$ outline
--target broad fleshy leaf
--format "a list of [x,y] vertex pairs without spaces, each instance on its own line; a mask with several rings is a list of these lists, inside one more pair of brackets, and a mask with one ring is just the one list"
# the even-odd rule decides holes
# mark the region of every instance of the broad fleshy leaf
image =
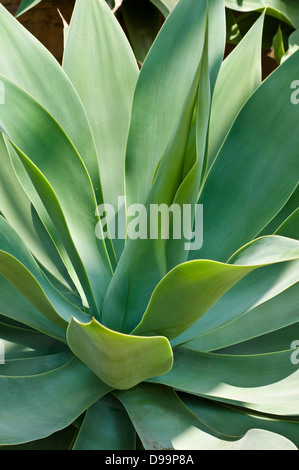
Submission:
[[135,450],[136,446],[136,433],[126,412],[119,402],[114,396],[110,394],[103,397],[88,409],[75,442],[72,448],[74,450],[122,450],[126,451],[131,450]]
[[[251,429],[261,429],[282,435],[294,442],[298,448],[298,442],[297,432],[298,420],[293,421],[286,419],[282,419],[278,417],[264,417],[259,414],[244,414],[241,410],[225,404],[214,401],[202,399],[198,397],[180,393],[180,397],[186,406],[201,420],[208,426],[225,434],[232,435],[243,435]],[[260,437],[265,444],[265,435],[261,434]]]
[[0,18],[2,31],[0,49],[0,73],[22,88],[40,103],[54,118],[62,128],[78,151],[88,170],[98,201],[102,203],[102,195],[97,155],[94,140],[85,111],[75,90],[61,66],[47,49],[0,4]]
[[20,238],[0,215],[0,274],[5,278],[44,315],[60,327],[66,329],[68,323],[74,315],[81,320],[90,318],[64,297],[50,282],[44,274]]
[[206,1],[187,0],[179,3],[167,19],[147,57],[140,72],[134,96],[126,159],[126,193],[128,205],[135,203],[143,204],[150,189],[157,165],[165,151],[173,133],[197,71],[202,56],[206,27],[206,17],[207,5]]
[[[266,344],[266,336],[272,332],[276,332],[278,336],[282,336],[282,329],[290,325],[295,325],[298,321],[298,297],[299,293],[298,276],[297,283],[274,297],[246,310],[241,304],[241,296],[238,297],[239,305],[239,312],[238,316],[234,310],[235,305],[232,296],[228,295],[232,301],[230,302],[231,310],[228,314],[223,315],[220,326],[212,328],[208,331],[199,333],[197,337],[184,345],[198,351],[211,351],[221,349],[233,345],[238,345],[244,341],[261,338],[261,343]],[[221,301],[214,310],[210,312],[212,317],[216,310],[228,312],[220,307]],[[294,337],[296,337],[296,331],[293,331],[292,338],[285,344],[285,348],[289,347]],[[272,352],[278,343],[269,339],[272,343]],[[184,341],[184,335],[176,342]],[[198,324],[196,329],[200,332],[200,325]],[[196,335],[196,330],[193,329],[193,335]],[[186,331],[185,341],[188,333]],[[191,330],[188,334],[192,335]],[[297,262],[297,271],[299,265]]]
[[[136,224],[136,221],[129,219],[133,214],[127,210],[128,224],[128,241],[105,297],[103,312],[104,323],[111,328],[129,333],[140,321],[140,312],[144,312],[152,291],[160,280],[173,266],[186,261],[188,254],[184,237],[177,240],[171,225],[171,221],[183,231],[183,220],[177,221],[173,215],[161,222],[162,227],[158,235],[153,236],[151,231],[155,223],[151,208],[156,207],[159,211],[166,207],[183,208],[185,204],[192,207],[190,229],[193,223],[194,211],[206,166],[207,151],[206,146],[208,134],[211,94],[221,61],[221,47],[216,48],[217,54],[210,43],[211,35],[216,30],[216,20],[225,16],[222,1],[213,4],[202,33],[204,40],[202,48],[202,55],[172,136],[160,161],[140,215],[140,223],[143,229],[141,234],[132,236],[130,231],[131,223]],[[157,39],[147,58],[156,67],[159,63],[154,51],[156,47],[159,53],[159,43]],[[224,41],[220,27],[219,38],[216,34],[217,46]],[[160,39],[167,48],[168,39]],[[172,14],[179,21],[177,9]],[[136,212],[140,206],[132,205]],[[157,228],[160,222],[156,222]]]
[[[97,149],[103,193],[104,202],[118,209],[118,196],[125,196],[124,180],[126,145],[131,114],[133,96],[139,72],[136,60],[124,32],[108,6],[104,1],[92,0],[77,0],[70,24],[63,59],[63,68],[73,84],[82,102],[92,129]],[[88,74],[84,73],[88,69]],[[86,77],[82,81],[82,76]]]
[[[75,268],[91,308],[100,310],[104,295],[112,275],[112,271],[104,242],[95,237],[95,218],[96,200],[89,176],[83,162],[64,132],[50,114],[36,101],[15,84],[2,76],[2,80],[5,85],[5,105],[0,107],[0,127],[9,140],[13,143],[18,155],[56,228],[64,244],[66,250]],[[73,190],[74,186],[80,187],[80,192]]]
[[[291,84],[299,72],[299,55],[295,54],[283,64],[260,86],[243,107],[229,133],[214,164],[208,174],[199,201],[204,207],[204,242],[201,250],[190,252],[190,259],[211,259],[225,262],[233,253],[258,235],[261,231],[278,213],[294,191],[298,183],[299,166],[296,149],[298,145],[296,133],[288,133],[297,118],[298,109],[291,102]],[[273,116],[280,116],[285,115],[281,126],[273,133]],[[279,150],[283,145],[283,159]],[[262,137],[272,135],[268,140]],[[271,113],[268,111],[271,102]]]
[[109,387],[101,382],[96,376],[77,359],[73,358],[56,369],[35,375],[24,376],[10,376],[0,375],[0,386],[1,390],[0,401],[0,445],[9,445],[27,442],[45,437],[68,426],[96,401],[110,391]]
[[156,375],[161,375],[171,369],[173,361],[172,351],[169,343],[167,339],[163,337],[141,337],[122,334],[111,330],[100,324],[97,320],[93,318],[90,323],[81,323],[75,319],[72,319],[68,327],[67,334],[67,340],[70,347],[74,354],[80,358],[94,373],[112,388],[121,389],[128,389],[145,380]]
[[[34,207],[16,176],[9,154],[2,135],[1,134],[0,141],[1,169],[0,178],[0,188],[1,210],[11,227],[18,233],[22,233],[22,238],[25,244],[44,267],[61,282],[66,286],[70,287],[72,281],[57,249],[49,233],[40,219]],[[10,197],[13,192],[14,198]]]
[[[262,39],[264,20],[264,14],[262,14],[246,35],[223,62],[217,80],[212,104],[210,125],[209,152],[209,166],[212,164],[227,134],[237,115],[246,101],[255,90],[260,86],[262,79],[262,64],[261,55]],[[242,74],[239,73],[242,69]]]
[[244,277],[256,269],[269,264],[299,259],[299,243],[295,240],[274,236],[259,239],[246,246],[234,255],[228,264],[220,263],[208,260],[191,261],[178,266],[168,273],[156,288],[141,322],[133,331],[133,334],[144,335],[158,334],[167,336],[169,339],[173,339],[187,329],[206,312],[231,288]]
[[[298,47],[299,8],[296,0],[141,0],[76,0],[70,26],[65,29],[63,66],[4,8],[0,6],[1,41],[0,48],[0,345],[0,450],[55,449],[96,450],[296,450],[298,446],[299,323],[298,318],[299,243],[298,208],[298,138],[294,126],[298,119]],[[261,48],[274,46],[278,69],[261,83]],[[22,0],[18,15],[40,2],[36,0]],[[237,46],[224,61],[227,42]]]
[[270,432],[252,429],[242,437],[223,434],[219,433],[207,426],[188,409],[177,396],[173,390],[147,384],[143,384],[128,392],[119,391],[115,393],[126,408],[133,422],[146,450],[160,449],[179,450],[247,450],[283,449],[296,450],[295,446],[288,439]]
[[299,373],[298,366],[291,361],[292,349],[267,354],[231,355],[199,352],[184,348],[180,348],[175,352],[173,369],[167,374],[149,381],[166,385],[175,389],[199,396],[237,405],[245,408],[275,415],[296,416],[298,412],[299,399],[298,394],[298,387]]

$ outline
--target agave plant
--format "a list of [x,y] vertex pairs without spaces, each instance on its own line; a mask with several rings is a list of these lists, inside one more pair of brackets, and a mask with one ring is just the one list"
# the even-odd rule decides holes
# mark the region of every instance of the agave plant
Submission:
[[[299,255],[298,228],[298,134],[294,125],[298,120],[299,53],[295,52],[263,83],[261,77],[261,45],[265,11],[225,61],[225,9],[223,1],[181,0],[168,16],[140,70],[124,32],[106,2],[95,0],[77,0],[66,40],[62,65],[1,6],[0,11],[1,34],[0,55],[1,103],[0,110],[1,146],[0,205],[0,330],[2,358],[0,369],[0,444],[5,449],[26,444],[34,449],[196,449],[297,449],[299,445],[298,299]],[[189,209],[192,216],[189,237],[177,237],[174,210],[159,222],[156,236],[152,237],[151,207]],[[202,243],[193,243],[201,229],[204,233]]]

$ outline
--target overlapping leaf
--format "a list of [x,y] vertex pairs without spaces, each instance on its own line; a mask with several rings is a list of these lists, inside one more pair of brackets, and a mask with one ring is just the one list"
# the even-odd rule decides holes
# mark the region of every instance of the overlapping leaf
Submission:
[[[298,374],[297,355],[298,315],[298,140],[292,126],[299,112],[290,99],[292,81],[298,79],[298,55],[294,54],[261,86],[259,60],[263,15],[220,69],[224,48],[224,2],[152,0],[167,19],[145,61],[135,87],[138,74],[137,65],[127,40],[106,4],[97,0],[77,0],[68,38],[63,71],[46,50],[1,7],[0,12],[3,40],[0,49],[0,71],[5,90],[5,104],[0,106],[0,123],[4,138],[0,145],[2,163],[0,221],[0,338],[5,343],[6,361],[0,367],[0,445],[10,445],[42,439],[65,428],[69,443],[69,426],[76,421],[80,428],[73,449],[136,449],[135,432],[145,449],[295,450],[298,443]],[[181,240],[128,240],[114,275],[109,261],[115,262],[109,240],[95,240],[96,204],[115,201],[121,191],[127,192],[128,203],[165,204],[203,202],[204,212],[204,242],[201,249],[188,255]],[[293,0],[283,4],[274,0],[267,3],[226,1],[226,6],[263,10],[295,26],[297,13]],[[223,102],[228,81],[236,93],[233,109]],[[240,70],[253,65],[242,89],[237,89]],[[117,111],[121,128],[116,137],[113,117]],[[220,114],[226,122],[215,128],[215,116]],[[126,178],[124,182],[124,163],[128,132]],[[129,24],[133,17],[129,7],[126,18]],[[109,105],[114,113],[106,120]],[[85,315],[86,306],[95,318]],[[128,212],[128,230],[133,213]]]
[[[297,241],[281,237],[266,237],[257,240],[246,246],[233,256],[229,264],[220,263],[208,260],[202,260],[185,263],[178,266],[165,276],[155,290],[142,320],[132,333],[136,334],[160,334],[172,339],[179,335],[199,319],[205,313],[230,289],[243,278],[254,270],[273,263],[299,259],[299,245]],[[191,328],[181,339],[181,343],[187,340],[188,334],[196,336],[195,330]],[[299,279],[297,270],[291,279],[291,283]]]
[[[5,106],[0,107],[1,128],[4,133],[15,146],[16,151],[60,236],[79,277],[91,308],[99,311],[104,294],[111,277],[111,269],[105,245],[102,240],[97,240],[94,234],[96,200],[89,176],[81,159],[63,131],[52,117],[39,103],[12,82],[2,76],[2,80],[5,85]],[[80,188],[80,192],[72,191],[74,185]]]
[[[138,69],[137,62],[122,29],[110,9],[105,2],[95,2],[91,0],[80,0],[76,3],[69,29],[63,60],[63,68],[72,82],[84,106],[93,132],[97,150],[105,203],[110,204],[117,210],[118,204],[118,196],[124,196],[124,173],[126,146],[134,91],[138,75]],[[85,70],[89,71],[86,76]],[[85,79],[81,80],[84,74]]]
[[67,359],[62,367],[60,362],[58,367],[46,372],[35,375],[23,376],[10,376],[0,375],[0,385],[1,389],[0,402],[0,439],[1,445],[10,445],[42,438],[68,426],[98,399],[110,391],[109,387],[101,382],[97,377],[76,358]]
[[131,388],[148,378],[158,375],[162,375],[171,369],[173,361],[172,351],[168,340],[162,336],[142,337],[134,335],[126,335],[110,330],[102,325],[94,319],[87,323],[81,323],[73,318],[68,327],[67,336],[68,343],[71,349],[97,376],[111,387],[123,390]]
[[[216,27],[215,18],[224,17],[223,2],[216,2],[213,7],[211,17],[206,18],[206,10],[202,4],[197,4],[191,15],[190,1],[178,5],[169,18],[147,57],[139,77],[134,98],[130,131],[128,140],[126,189],[128,206],[133,202],[144,202],[144,211],[141,215],[141,222],[145,228],[145,235],[135,240],[130,234],[130,216],[134,214],[128,214],[128,241],[106,295],[103,314],[105,324],[114,329],[129,332],[136,326],[154,288],[167,271],[177,264],[186,260],[187,254],[184,243],[173,240],[171,234],[166,242],[160,234],[157,240],[152,240],[149,231],[150,206],[159,206],[165,204],[169,207],[175,204],[181,207],[185,204],[195,205],[206,163],[206,145],[211,95],[216,73],[221,63],[221,47],[216,48],[217,54],[209,48],[210,30],[215,31]],[[184,41],[189,42],[191,32],[197,22],[197,27],[192,41],[197,40],[200,45],[197,66],[193,58],[189,77],[191,82],[188,90],[186,76],[182,68],[175,70],[183,50],[181,44],[178,52],[168,45],[175,36],[178,28],[184,28]],[[155,79],[151,80],[147,77],[159,77],[160,62],[166,48],[168,57],[168,72],[176,73],[177,79],[170,89],[166,74],[161,75],[162,82],[157,86]],[[167,115],[167,122],[163,118],[163,128],[159,114],[154,112],[156,122],[146,123],[152,115],[148,107],[168,105],[171,98],[171,106],[177,107],[182,99],[180,114],[177,109]],[[224,36],[218,27],[217,44],[224,43]],[[182,12],[188,18],[189,26],[182,24]],[[184,54],[183,60],[187,62],[190,58]],[[172,134],[167,143],[167,131]],[[145,108],[149,95],[152,100]],[[139,156],[141,152],[144,156],[141,163]],[[140,180],[141,165],[144,174]],[[144,135],[137,130],[141,127],[143,131]],[[130,147],[130,138],[135,145]],[[149,179],[147,184],[144,175]],[[159,164],[155,174],[155,167]]]
[[278,0],[225,0],[225,4],[228,8],[239,11],[248,11],[261,10],[266,7],[268,12],[268,13],[281,20],[285,21],[289,24],[297,28],[299,25],[299,19],[298,6],[296,0],[286,0],[282,1]]
[[[295,54],[287,61],[264,82],[245,104],[234,123],[214,164],[208,174],[199,201],[203,204],[205,211],[203,226],[204,230],[204,244],[200,251],[190,252],[190,259],[201,258],[225,261],[238,249],[258,235],[282,208],[294,191],[298,183],[299,165],[297,155],[297,137],[295,133],[290,134],[289,130],[297,118],[298,110],[290,101],[290,86],[293,79],[299,74],[298,54]],[[281,115],[282,112],[285,118],[273,134],[273,119]],[[283,145],[283,159],[279,150]],[[262,136],[272,136],[266,139]]]
[[[160,387],[154,387],[148,384],[143,384],[129,392],[115,392],[116,395],[126,408],[134,423],[145,449],[198,450],[252,450],[279,449],[297,450],[295,446],[288,439],[273,433],[256,429],[253,429],[241,436],[233,436],[220,433],[205,424],[192,413],[181,401],[173,390]],[[157,420],[158,415],[162,419]]]

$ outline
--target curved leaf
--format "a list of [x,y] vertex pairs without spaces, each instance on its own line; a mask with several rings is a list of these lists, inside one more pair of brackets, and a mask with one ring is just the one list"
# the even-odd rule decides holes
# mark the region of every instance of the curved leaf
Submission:
[[[1,162],[0,183],[0,208],[6,219],[14,230],[22,234],[22,238],[27,246],[42,265],[66,286],[70,286],[71,282],[70,278],[58,252],[58,251],[45,227],[41,222],[30,200],[18,180],[12,166],[7,149],[3,140],[2,134],[0,137],[0,158]],[[13,192],[14,198],[10,197]]]
[[101,175],[104,203],[111,204],[116,210],[118,206],[118,196],[125,196],[124,183],[124,173],[126,146],[133,96],[138,76],[138,68],[137,63],[128,41],[118,21],[106,3],[95,0],[77,0],[69,27],[63,60],[63,68],[75,87],[86,111],[94,135],[98,156]]
[[[299,72],[298,56],[296,53],[279,67],[258,89],[245,104],[234,123],[216,159],[207,176],[199,202],[204,205],[204,241],[201,250],[190,252],[190,259],[198,258],[225,261],[238,249],[258,235],[262,230],[284,205],[298,184],[299,165],[297,155],[298,138],[296,133],[289,132],[297,118],[297,107],[291,103],[290,85]],[[273,134],[273,116],[284,115],[281,127],[280,125]],[[271,139],[261,138],[266,135],[271,135]],[[271,103],[271,113],[269,113],[269,103]]]
[[[13,144],[20,159],[31,179],[64,244],[66,250],[76,270],[91,308],[100,310],[102,301],[112,274],[108,256],[103,240],[97,240],[95,233],[95,216],[96,200],[89,176],[83,163],[72,144],[57,123],[47,111],[29,95],[20,88],[1,75],[2,80],[5,85],[5,105],[0,106],[0,128]],[[74,187],[81,189],[74,191]]]
[[152,182],[156,168],[163,154],[176,127],[181,112],[198,69],[204,44],[206,25],[206,1],[187,0],[179,3],[167,19],[147,56],[139,75],[134,96],[131,121],[128,140],[126,160],[126,193],[128,206],[134,203],[144,203]]
[[0,215],[0,274],[19,290],[22,295],[26,298],[49,319],[61,328],[65,329],[72,316],[76,316],[80,319],[89,318],[89,317],[63,297],[48,280],[20,238]]
[[[152,229],[156,222],[152,218],[152,210],[155,206],[158,211],[166,207],[166,211],[173,207],[181,209],[186,205],[192,208],[191,217],[194,217],[194,208],[197,201],[200,186],[206,167],[206,146],[208,134],[211,94],[221,61],[221,47],[213,48],[209,42],[218,26],[218,32],[213,38],[217,45],[224,43],[219,25],[224,13],[222,1],[217,1],[209,9],[205,29],[202,33],[205,43],[200,47],[202,54],[185,101],[180,111],[174,131],[161,158],[144,203],[141,223],[145,233],[136,238],[130,236],[130,214],[128,208],[128,241],[108,289],[103,308],[103,322],[110,328],[128,333],[137,325],[155,287],[164,275],[174,266],[187,260],[188,247],[183,236],[176,239],[171,223],[176,218],[171,213],[161,224],[162,228],[157,230],[157,235],[152,236]],[[151,60],[154,66],[159,56],[157,51]],[[184,232],[182,217],[176,225]],[[159,43],[155,42],[147,60]],[[161,38],[164,47],[169,47],[166,40]],[[138,164],[143,166],[144,160],[140,159]],[[136,175],[134,183],[140,184]],[[164,237],[167,230],[168,236]]]
[[66,427],[70,424],[97,400],[110,391],[109,387],[101,381],[77,359],[74,358],[58,368],[41,374],[29,376],[0,376],[0,386],[1,390],[0,401],[0,445],[9,445],[32,441],[46,437],[53,433]]
[[[299,263],[296,259],[295,261],[283,262],[266,266],[253,271],[235,285],[220,299],[209,310],[206,315],[202,316],[194,325],[172,341],[173,346],[187,342],[196,338],[195,343],[201,344],[204,349],[213,350],[218,348],[225,336],[221,336],[221,329],[238,320],[242,321],[243,315],[248,315],[249,321],[253,310],[260,307],[263,309],[262,304],[270,300],[298,282],[298,269]],[[247,331],[242,331],[245,336]],[[258,321],[262,321],[261,317]]]
[[[1,365],[1,372],[7,374],[7,369],[9,368],[14,371],[18,370],[18,372],[10,375],[33,375],[30,373],[31,367],[30,362],[25,362],[28,358],[33,359],[34,367],[39,367],[38,364],[40,358],[42,364],[48,360],[43,358],[47,357],[51,360],[50,356],[64,353],[68,349],[64,342],[59,341],[49,336],[20,324],[12,324],[5,322],[8,320],[2,316],[0,318],[0,337],[4,344],[4,364]],[[24,367],[23,364],[28,364],[29,368]],[[29,373],[25,372],[29,369]]]
[[[282,435],[299,447],[298,430],[298,421],[291,421],[286,418],[272,417],[264,417],[259,414],[250,413],[246,414],[237,408],[210,400],[208,401],[199,397],[184,394],[180,394],[180,397],[188,408],[202,421],[208,426],[225,434],[232,435],[243,435],[251,429],[262,429]],[[261,436],[264,442],[264,437]]]
[[212,103],[210,128],[209,165],[212,164],[229,130],[241,108],[252,93],[260,86],[262,79],[262,64],[261,51],[264,20],[264,13],[256,22],[245,36],[236,47],[223,62],[217,80]]
[[[298,184],[294,191],[290,196],[290,197],[281,209],[265,228],[260,232],[259,236],[269,235],[275,233],[279,228],[286,220],[299,206],[299,186]],[[290,238],[298,238],[299,227],[295,236],[290,235]],[[289,236],[287,233],[283,236]]]
[[142,384],[128,392],[113,392],[126,408],[146,450],[247,450],[259,450],[282,449],[296,450],[295,445],[285,437],[266,431],[252,429],[243,436],[234,436],[218,433],[212,428],[207,426],[188,409],[171,389],[147,384]]
[[84,161],[90,176],[98,201],[102,202],[101,185],[95,143],[85,111],[75,90],[67,76],[60,65],[48,50],[0,4],[0,15],[2,38],[0,46],[0,73],[19,86],[39,102],[56,120],[70,139]]
[[296,0],[240,0],[225,0],[226,7],[239,11],[245,11],[261,10],[266,7],[269,14],[283,21],[285,21],[289,24],[294,27],[299,27],[299,20],[298,5]]
[[1,275],[0,278],[0,314],[5,316],[6,320],[9,318],[19,322],[43,333],[44,333],[50,337],[56,338],[64,342],[66,342],[64,324],[62,328],[61,328],[50,320],[44,315],[28,300],[9,282]]
[[285,415],[294,416],[298,415],[298,407],[299,403],[298,390],[299,371],[298,366],[292,363],[291,358],[292,350],[280,351],[275,353],[239,356],[235,355],[204,353],[180,347],[175,353],[174,360],[174,366],[168,374],[148,381],[166,385],[175,389],[196,395],[234,404],[249,409],[277,415]]
[[[222,318],[222,325],[205,333],[201,333],[198,337],[186,344],[186,346],[192,349],[202,351],[213,351],[233,345],[238,345],[241,347],[240,343],[253,338],[258,338],[263,335],[267,335],[273,331],[280,335],[282,340],[282,329],[287,326],[295,324],[298,320],[298,303],[299,287],[298,283],[280,294],[267,301],[263,302],[255,307],[246,311],[235,318],[233,315],[224,322]],[[297,337],[294,330],[293,337],[285,346],[285,348],[289,347],[293,339]],[[272,352],[279,343],[272,340]],[[263,336],[260,341],[265,344],[267,337]],[[299,265],[297,262],[297,271]],[[239,297],[239,304],[241,302]]]
[[110,330],[106,328],[93,318],[90,323],[86,324],[80,323],[76,319],[72,319],[67,330],[67,341],[72,351],[102,380],[113,388],[120,389],[128,389],[150,377],[163,374],[172,367],[173,358],[171,348],[167,339],[162,337],[141,337],[126,335]]
[[299,243],[295,240],[273,236],[258,239],[244,247],[232,257],[229,264],[224,264],[208,260],[191,261],[180,265],[167,274],[156,288],[141,322],[133,331],[133,334],[149,335],[154,334],[164,335],[171,339],[179,335],[193,324],[205,313],[231,288],[245,276],[254,270],[265,265],[299,258]]

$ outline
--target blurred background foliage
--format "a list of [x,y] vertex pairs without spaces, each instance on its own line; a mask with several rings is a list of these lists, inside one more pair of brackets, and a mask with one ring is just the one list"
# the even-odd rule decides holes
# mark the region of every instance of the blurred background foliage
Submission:
[[[63,40],[64,30],[70,22],[75,0],[3,0],[2,3],[12,14],[17,16],[20,22],[41,42],[46,46],[59,62],[62,62],[63,48]],[[106,0],[117,16],[131,43],[137,59],[141,65],[145,57],[160,29],[165,19],[178,0]],[[267,77],[287,55],[298,48],[299,38],[297,31],[299,24],[299,10],[297,0],[287,0],[282,4],[277,0],[270,0],[264,27],[262,56],[263,66],[263,78]],[[247,32],[256,20],[260,11],[264,8],[265,0],[226,0],[227,38],[227,45],[226,54],[229,54]]]

